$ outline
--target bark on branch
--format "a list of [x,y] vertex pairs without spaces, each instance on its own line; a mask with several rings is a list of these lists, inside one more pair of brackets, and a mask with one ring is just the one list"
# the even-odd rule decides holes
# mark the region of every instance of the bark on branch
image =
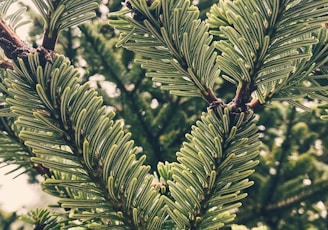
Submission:
[[4,50],[4,54],[10,59],[15,59],[23,52],[28,52],[28,51],[25,47],[23,42],[11,28],[7,25],[6,24],[3,19],[0,18],[0,47]]

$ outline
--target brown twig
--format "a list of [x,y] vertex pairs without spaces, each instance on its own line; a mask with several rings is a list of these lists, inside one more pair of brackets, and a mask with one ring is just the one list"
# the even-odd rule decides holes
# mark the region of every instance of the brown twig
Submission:
[[[2,18],[0,18],[0,46],[4,51],[5,55],[10,59],[16,59],[21,53],[25,52],[29,53],[33,49],[27,49],[24,45],[24,43],[11,28],[7,25],[6,24]],[[42,47],[43,47],[48,50],[54,50],[57,40],[59,32],[58,28],[57,28],[53,31],[48,30],[50,29],[45,29],[43,38]],[[59,1],[54,1],[56,2],[53,2],[54,7],[57,7]]]
[[4,50],[4,54],[10,59],[16,59],[19,55],[19,54],[25,50],[24,44],[23,42],[11,28],[0,18],[0,47]]
[[248,102],[247,107],[252,110],[255,110],[262,106],[262,105],[258,99],[253,99],[249,104]]
[[[43,36],[42,47],[50,51],[54,51],[57,41],[59,34],[59,28],[54,28],[53,32],[49,30],[49,27],[45,29]],[[51,2],[53,8],[56,9],[58,6],[60,2],[60,0],[53,0],[52,3]],[[46,20],[50,21],[50,19],[52,16],[50,11],[49,10],[47,14],[48,19]]]
[[10,27],[6,25],[4,21],[0,17],[0,35],[1,37],[5,37],[10,38],[9,40],[17,47],[23,47],[23,45],[24,45],[22,41]]
[[5,60],[4,58],[0,57],[0,68],[5,69],[13,69],[13,66],[11,61],[9,60]]
[[241,86],[238,86],[236,90],[235,96],[231,102],[230,101],[229,106],[231,106],[234,112],[243,112],[248,110],[249,108],[247,105],[251,97],[251,94],[253,90],[250,83],[246,81],[241,82]]
[[217,98],[214,93],[211,89],[207,88],[206,90],[206,94],[205,92],[202,94],[206,101],[210,104],[217,103],[215,102],[219,101],[221,100]]
[[52,50],[52,52],[55,48],[56,42],[57,44],[58,32],[59,32],[58,29],[53,30],[55,31],[50,32],[47,28],[44,33],[43,39],[42,46],[43,47],[48,50]]
[[245,81],[237,88],[234,99],[228,104],[233,108],[234,113],[235,112],[244,112],[250,110],[255,110],[262,106],[262,105],[259,100],[255,98],[250,101],[251,97],[251,94],[256,90],[256,86],[251,82],[251,83]]

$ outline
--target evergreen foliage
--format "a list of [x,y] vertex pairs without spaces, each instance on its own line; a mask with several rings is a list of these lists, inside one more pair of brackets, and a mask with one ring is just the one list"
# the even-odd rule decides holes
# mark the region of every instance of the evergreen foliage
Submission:
[[[314,127],[306,123],[308,119],[314,119],[315,113],[297,113],[296,109],[273,103],[285,101],[306,111],[312,111],[304,102],[313,101],[327,103],[327,30],[324,23],[328,21],[326,0],[199,1],[198,6],[187,0],[128,0],[121,8],[121,1],[108,2],[76,0],[32,0],[39,14],[31,39],[31,46],[25,44],[16,36],[15,29],[25,23],[22,19],[25,7],[8,16],[7,9],[16,1],[0,0],[0,46],[3,51],[0,57],[1,95],[0,156],[2,165],[14,164],[18,166],[10,174],[22,168],[34,178],[38,173],[45,178],[41,184],[44,191],[58,198],[55,210],[37,209],[20,218],[26,222],[34,225],[34,229],[100,229],[218,229],[236,223],[255,226],[260,222],[274,229],[288,229],[288,222],[283,215],[293,216],[300,211],[299,204],[308,210],[327,196],[327,160],[316,152],[326,148],[327,142],[315,133],[327,133],[323,121],[313,121]],[[99,4],[110,9],[109,24],[99,19],[103,16],[98,8]],[[278,126],[284,131],[285,138],[279,146],[275,140],[281,135]],[[92,87],[92,76],[101,75],[105,80],[95,80],[98,86]],[[111,82],[115,93],[106,92],[105,82]],[[314,148],[319,138],[324,142],[323,147]],[[309,226],[310,215],[299,227]],[[36,31],[44,31],[40,43]],[[313,226],[325,227],[320,221]],[[294,141],[293,135],[301,137]]]

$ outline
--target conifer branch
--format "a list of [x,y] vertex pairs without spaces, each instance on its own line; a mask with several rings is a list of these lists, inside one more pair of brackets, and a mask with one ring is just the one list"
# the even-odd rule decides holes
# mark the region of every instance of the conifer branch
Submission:
[[[137,219],[144,217],[152,221],[148,224],[159,225],[163,224],[153,220],[156,216],[152,214],[165,216],[165,213],[160,211],[162,207],[161,201],[155,202],[159,196],[151,185],[152,177],[146,175],[149,167],[142,165],[146,157],[136,158],[137,149],[132,147],[132,142],[128,140],[130,135],[123,132],[120,122],[115,123],[111,121],[112,114],[104,114],[105,107],[101,108],[102,98],[95,97],[94,90],[88,89],[87,85],[81,86],[77,85],[76,71],[65,62],[63,57],[59,57],[43,47],[36,50],[27,50],[21,55],[8,55],[14,60],[13,69],[9,74],[8,81],[12,98],[8,98],[8,102],[14,110],[18,117],[16,124],[25,130],[19,134],[26,146],[30,147],[37,156],[31,159],[36,163],[50,169],[57,175],[45,181],[44,185],[48,192],[61,197],[56,188],[66,186],[69,197],[58,201],[62,207],[77,210],[76,217],[81,216],[76,205],[80,201],[72,194],[86,194],[79,198],[83,200],[78,207],[84,210],[85,204],[91,201],[91,205],[86,206],[93,210],[103,210],[115,222],[109,224],[130,226],[135,229],[138,225],[147,226],[146,222]],[[20,45],[9,41],[4,48],[10,51]],[[137,208],[138,204],[147,209],[149,214],[143,214],[143,210]],[[71,104],[76,93],[80,95],[76,99],[81,102]],[[113,132],[112,139],[108,139],[107,128]],[[73,174],[78,180],[70,181]],[[105,134],[109,143],[103,142]],[[54,78],[63,80],[54,82]],[[11,33],[13,41],[16,36]],[[27,103],[22,104],[18,98]],[[16,97],[22,94],[27,97]],[[94,130],[94,126],[102,128]],[[140,195],[147,200],[141,200]],[[131,202],[137,202],[133,207]],[[97,212],[92,215],[100,216]],[[90,121],[85,123],[81,119]],[[92,120],[98,122],[98,124],[93,123]],[[89,142],[90,137],[94,142]],[[115,159],[115,164],[110,163]],[[122,214],[125,218],[119,218]],[[95,135],[95,132],[102,132]],[[49,135],[44,135],[45,131]],[[139,197],[139,201],[134,201]],[[20,88],[25,85],[24,89]],[[88,115],[91,111],[92,115]]]
[[293,126],[296,113],[296,109],[292,108],[287,119],[288,119],[288,121],[286,133],[286,138],[283,142],[279,150],[278,161],[281,163],[277,166],[276,173],[276,174],[271,177],[269,182],[268,185],[267,192],[264,197],[262,201],[262,205],[261,209],[264,213],[267,208],[268,205],[272,202],[272,198],[274,194],[275,189],[278,188],[278,184],[279,184],[283,166],[286,162],[288,155],[291,154],[291,141],[292,135],[291,137],[292,128]]
[[[158,154],[160,151],[154,132],[151,127],[149,123],[145,122],[144,118],[142,105],[142,99],[139,99],[139,95],[137,93],[138,87],[138,83],[135,87],[133,91],[129,91],[123,81],[122,78],[129,75],[130,71],[126,69],[118,62],[114,56],[113,50],[106,46],[106,42],[100,35],[96,34],[87,26],[81,26],[81,30],[83,33],[87,41],[98,55],[102,65],[105,69],[98,71],[101,73],[109,80],[113,80],[117,86],[120,90],[122,95],[121,97],[126,99],[124,102],[135,111],[135,115],[139,122],[141,132],[146,136],[148,140],[151,140],[149,145],[151,145],[152,153],[149,153],[147,160],[155,163],[151,164],[152,169],[156,169],[157,163],[159,161]],[[139,83],[143,79],[140,77]],[[123,76],[122,73],[126,73]]]
[[161,88],[168,90],[174,94],[185,96],[202,96],[209,104],[216,103],[218,99],[215,94],[213,87],[215,79],[219,72],[216,62],[216,53],[212,44],[212,37],[208,35],[206,25],[198,19],[199,15],[199,10],[195,7],[190,5],[190,1],[143,1],[131,0],[128,6],[134,14],[133,18],[127,15],[126,9],[111,16],[111,25],[124,32],[118,45],[122,45],[126,48],[140,54],[144,58],[139,60],[142,67],[148,70],[147,75],[152,77],[154,81],[157,81],[163,84]]
[[[212,218],[216,218],[215,226],[219,227],[234,219],[234,215],[229,212],[224,215],[225,211],[238,207],[241,205],[238,201],[247,195],[240,193],[241,188],[248,188],[253,183],[244,178],[252,172],[251,168],[255,166],[258,162],[254,159],[258,153],[257,149],[258,145],[256,141],[257,131],[255,126],[251,127],[246,124],[253,121],[254,118],[252,114],[240,113],[235,113],[227,108],[218,107],[208,110],[208,114],[204,113],[200,121],[196,122],[196,126],[192,126],[192,132],[186,136],[188,140],[177,154],[179,163],[172,165],[172,175],[173,181],[168,181],[170,191],[175,201],[174,206],[171,201],[167,201],[172,211],[168,210],[169,213],[181,229],[185,226],[192,229],[203,229],[214,223]],[[181,220],[178,221],[179,216]]]
[[[53,188],[65,186],[69,188],[69,197],[58,200],[62,207],[77,210],[76,217],[81,215],[76,207],[85,207],[84,205],[91,202],[87,207],[96,212],[92,215],[100,215],[96,210],[107,213],[111,213],[113,219],[121,221],[119,225],[136,226],[145,224],[145,222],[136,220],[142,218],[141,214],[142,210],[138,211],[137,206],[132,206],[131,202],[139,196],[153,195],[149,199],[155,202],[159,197],[151,185],[152,177],[146,175],[149,167],[142,165],[146,157],[136,159],[137,149],[132,147],[133,143],[129,140],[130,134],[124,134],[120,122],[112,122],[113,113],[106,114],[101,106],[102,101],[88,85],[80,86],[76,84],[77,79],[75,70],[66,63],[62,57],[55,56],[53,60],[43,63],[48,71],[57,73],[57,76],[45,75],[49,80],[44,79],[39,77],[43,71],[39,61],[38,54],[31,54],[25,58],[30,60],[29,68],[25,65],[22,59],[18,60],[19,66],[15,65],[14,70],[10,76],[12,91],[14,95],[21,91],[19,82],[12,82],[17,77],[15,73],[21,74],[25,71],[27,75],[22,75],[18,78],[26,85],[31,85],[30,89],[24,93],[29,94],[28,98],[35,98],[35,104],[27,104],[23,107],[16,97],[7,101],[15,108],[14,112],[18,115],[17,125],[26,128],[20,134],[26,145],[32,148],[37,157],[32,158],[33,162],[37,163],[49,168],[59,175],[44,182],[44,186],[54,195],[61,195]],[[159,199],[155,208],[147,199],[148,206],[140,200],[140,204],[152,210],[161,208],[161,202]],[[70,193],[82,192],[86,194],[79,198],[70,196]],[[63,84],[59,86],[54,85],[54,79]],[[59,69],[67,74],[59,76]],[[76,180],[70,181],[71,176],[76,176]],[[41,135],[46,131],[48,135]],[[51,156],[59,157],[59,159],[53,158]],[[112,212],[118,212],[122,214],[116,214]],[[120,215],[126,216],[120,219]],[[40,56],[44,55],[40,51]],[[61,95],[60,100],[57,95]],[[52,142],[52,146],[47,145]],[[27,68],[31,71],[26,72]]]
[[295,207],[295,205],[297,205],[302,204],[300,203],[309,199],[314,200],[320,200],[322,196],[320,195],[325,194],[328,188],[328,182],[326,181],[322,181],[320,182],[313,185],[309,188],[306,188],[297,195],[292,196],[285,199],[274,204],[269,204],[265,209],[268,216],[270,216],[270,213],[274,213],[283,211],[290,209],[291,207]]
[[[327,16],[323,13],[327,6],[324,1],[310,1],[294,4],[290,1],[273,1],[250,2],[232,1],[223,1],[213,6],[208,16],[208,24],[211,29],[210,33],[221,39],[214,44],[220,53],[218,64],[223,72],[222,77],[237,86],[237,99],[241,88],[251,90],[247,101],[245,96],[246,107],[244,101],[242,107],[251,108],[277,97],[281,92],[280,100],[286,100],[294,105],[298,105],[292,92],[301,92],[295,86],[303,83],[305,79],[316,85],[308,91],[320,91],[320,85],[310,77],[313,70],[328,60],[314,61],[315,57],[321,57],[319,49],[315,47],[318,41],[312,34],[316,34],[320,40],[319,48],[326,49],[321,43],[326,43],[326,33],[320,32],[324,22],[328,20]],[[312,48],[319,54],[313,56],[309,53]],[[300,94],[298,98],[302,98],[305,94]],[[311,17],[305,17],[306,14],[311,14]],[[325,90],[324,86],[321,86],[321,90]],[[321,97],[318,93],[314,97]]]

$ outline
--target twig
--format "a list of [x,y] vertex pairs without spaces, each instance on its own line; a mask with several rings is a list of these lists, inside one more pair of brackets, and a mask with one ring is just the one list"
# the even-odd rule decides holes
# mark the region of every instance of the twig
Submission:
[[[57,41],[59,33],[59,29],[57,28],[53,28],[55,29],[51,31],[50,32],[49,27],[47,27],[44,32],[43,36],[42,47],[50,51],[54,51]],[[53,8],[56,9],[58,6],[60,2],[60,0],[53,0],[52,3],[51,2]],[[47,15],[48,19],[46,19],[50,22],[51,17],[53,17],[53,15],[51,15],[51,11],[48,11]]]
[[5,69],[13,69],[13,66],[11,61],[9,60],[3,59],[5,58],[0,57],[0,68]]
[[210,105],[213,104],[218,103],[219,100],[221,104],[221,100],[216,97],[214,93],[211,89],[207,88],[206,91],[206,93],[202,92],[202,94],[205,99]]
[[241,82],[241,86],[237,87],[236,93],[234,98],[233,99],[230,103],[230,106],[232,106],[235,112],[248,111],[246,110],[251,109],[247,105],[251,97],[251,94],[254,89],[251,88],[253,88],[251,83],[246,81]]
[[255,110],[262,106],[262,105],[259,100],[260,99],[254,99],[249,103],[248,102],[247,107],[252,110]]
[[16,59],[22,52],[27,51],[24,46],[23,42],[11,28],[7,25],[6,25],[4,21],[0,17],[0,47],[4,50],[4,54],[10,59]]
[[43,39],[42,46],[43,47],[48,50],[52,50],[52,52],[55,48],[56,42],[57,42],[58,34],[58,30],[56,29],[50,33],[50,32],[47,28],[44,33]]

